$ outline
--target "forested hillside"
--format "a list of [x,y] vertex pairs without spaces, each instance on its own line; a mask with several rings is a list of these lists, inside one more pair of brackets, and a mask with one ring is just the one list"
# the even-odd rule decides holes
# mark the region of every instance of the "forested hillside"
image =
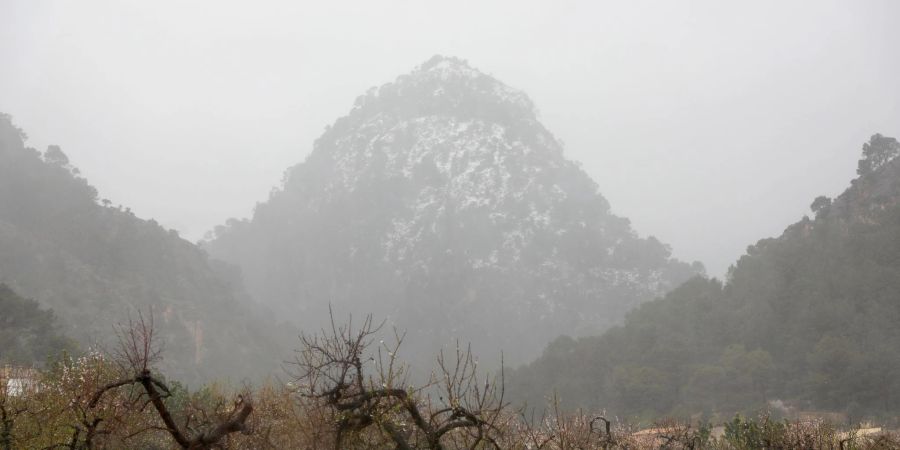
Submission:
[[185,381],[221,377],[255,376],[272,371],[284,356],[278,345],[288,345],[291,340],[275,339],[279,329],[267,316],[247,309],[239,274],[235,268],[208,259],[203,251],[153,221],[138,218],[126,208],[111,206],[108,201],[98,199],[97,191],[82,178],[59,147],[52,146],[42,153],[24,145],[25,134],[13,125],[9,116],[0,117],[0,282],[54,310],[60,324],[59,332],[78,340],[84,349],[115,340],[114,325],[127,321],[128,315],[152,310],[164,339],[167,372]]
[[819,196],[812,204],[814,215],[789,226],[780,237],[761,240],[733,265],[725,282],[697,277],[659,300],[644,304],[627,316],[625,324],[597,337],[578,339],[561,337],[548,346],[539,360],[512,373],[510,393],[539,406],[555,391],[566,407],[604,408],[620,416],[656,417],[672,413],[725,413],[762,407],[780,406],[848,412],[854,418],[900,413],[900,211],[900,146],[895,139],[876,135],[864,146],[857,177],[846,191],[834,200]]
[[4,284],[0,284],[0,366],[10,364],[20,366],[38,366],[44,363],[48,358],[67,350],[74,350],[74,343],[60,334],[58,328],[58,323],[52,311],[41,308],[35,301],[21,297]]
[[268,201],[257,205],[252,219],[232,222],[216,230],[215,238],[205,245],[214,256],[241,266],[253,297],[297,319],[306,329],[316,329],[327,319],[329,306],[340,312],[372,313],[409,332],[408,351],[427,362],[439,347],[471,341],[479,353],[497,360],[502,349],[508,361],[523,362],[536,356],[540,348],[560,333],[595,334],[621,319],[626,311],[667,291],[703,269],[672,259],[668,247],[654,238],[639,238],[627,219],[614,215],[592,179],[576,163],[564,157],[562,144],[541,124],[529,97],[456,58],[436,56],[410,73],[359,97],[349,115],[339,119],[317,140],[308,159],[287,171],[283,187],[274,191]]

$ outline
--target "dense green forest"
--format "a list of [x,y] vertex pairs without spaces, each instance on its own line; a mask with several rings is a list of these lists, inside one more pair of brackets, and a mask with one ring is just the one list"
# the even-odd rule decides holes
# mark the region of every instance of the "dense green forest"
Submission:
[[[209,259],[204,251],[153,221],[138,218],[127,208],[117,207],[99,198],[97,192],[79,173],[59,147],[51,146],[43,153],[25,145],[25,134],[13,125],[9,115],[0,115],[0,281],[18,293],[53,309],[58,320],[58,332],[77,340],[83,350],[115,342],[115,324],[126,322],[130,314],[152,310],[165,337],[168,372],[186,382],[217,377],[256,377],[276,369],[294,332],[280,328],[262,311],[251,308],[237,269]],[[40,353],[43,346],[30,351]]]
[[848,413],[850,419],[900,414],[900,202],[900,146],[895,139],[875,134],[864,146],[857,177],[843,194],[834,199],[819,196],[812,204],[813,214],[788,227],[780,237],[760,240],[732,266],[725,282],[699,277],[691,280],[659,300],[642,305],[628,315],[624,324],[598,337],[576,339],[561,337],[552,342],[537,361],[512,372],[510,393],[539,406],[555,391],[565,406],[607,410],[621,416],[652,418],[670,414],[686,415],[698,412],[723,415],[760,408],[803,410],[815,409]]
[[42,364],[50,358],[68,350],[74,350],[74,342],[59,334],[57,320],[52,311],[41,308],[39,304],[33,300],[21,297],[4,284],[0,284],[0,344],[0,366],[7,365],[22,365],[29,366]]

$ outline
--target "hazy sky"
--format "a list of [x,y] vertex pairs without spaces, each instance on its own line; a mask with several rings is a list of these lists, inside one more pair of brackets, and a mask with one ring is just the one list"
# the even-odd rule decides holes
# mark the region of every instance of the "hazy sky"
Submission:
[[565,142],[569,157],[582,162],[618,214],[629,217],[640,235],[653,234],[672,246],[677,257],[704,262],[712,274],[721,275],[751,242],[776,234],[805,214],[814,196],[838,194],[852,178],[862,142],[875,132],[900,136],[900,1],[689,2],[407,1],[312,2],[88,1],[0,0],[0,111],[11,113],[38,149],[58,143],[106,199],[132,207],[139,216],[153,218],[193,240],[229,217],[248,217],[255,202],[265,199],[287,167],[303,160],[325,126],[348,111],[355,97],[371,86],[384,84],[436,54],[457,56],[532,96],[546,125]]

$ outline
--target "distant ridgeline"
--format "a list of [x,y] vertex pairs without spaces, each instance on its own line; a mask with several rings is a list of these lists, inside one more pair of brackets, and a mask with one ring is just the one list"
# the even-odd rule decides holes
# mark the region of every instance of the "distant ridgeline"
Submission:
[[[159,334],[165,344],[164,365],[167,374],[183,381],[192,382],[215,377],[253,377],[272,371],[287,354],[281,352],[275,342],[290,345],[291,339],[273,339],[277,329],[261,314],[248,309],[237,269],[209,260],[205,252],[154,222],[136,218],[129,210],[98,204],[97,191],[82,178],[59,147],[51,146],[43,154],[24,145],[24,134],[12,124],[9,115],[0,115],[0,283],[54,310],[62,333],[80,342],[82,349],[114,341],[114,324],[125,322],[130,314],[153,309]],[[5,308],[22,307],[6,301],[0,303],[0,335],[9,331],[4,324],[11,317]],[[23,354],[42,357],[54,345],[38,342]],[[51,321],[49,314],[36,316],[39,333],[48,333]]]
[[815,219],[805,218],[787,228],[781,237],[758,241],[731,269],[726,283],[697,277],[660,299],[643,305],[626,317],[625,324],[596,337],[579,339],[559,338],[544,350],[543,357],[511,374],[507,392],[539,406],[555,391],[566,407],[604,408],[620,417],[635,415],[655,417],[671,413],[717,412],[725,413],[762,407],[776,398],[798,409],[815,409],[845,412],[858,419],[861,413],[879,415],[900,413],[900,206],[900,146],[895,139],[876,135],[864,146],[857,177],[846,191],[834,200],[819,196],[812,204]]
[[614,215],[596,185],[577,163],[564,158],[562,145],[538,120],[530,98],[455,58],[434,57],[411,73],[360,96],[348,115],[339,119],[317,139],[306,161],[287,170],[282,187],[257,207],[252,218],[218,227],[205,246],[211,255],[240,266],[251,295],[309,329],[318,329],[327,318],[330,303],[338,316],[371,313],[408,332],[407,356],[418,362],[455,341],[472,342],[483,361],[497,362],[502,349],[508,362],[522,362],[536,357],[543,346],[561,333],[596,334],[620,320],[629,309],[664,293],[704,269],[671,259],[669,248],[654,238],[639,238],[626,219]]

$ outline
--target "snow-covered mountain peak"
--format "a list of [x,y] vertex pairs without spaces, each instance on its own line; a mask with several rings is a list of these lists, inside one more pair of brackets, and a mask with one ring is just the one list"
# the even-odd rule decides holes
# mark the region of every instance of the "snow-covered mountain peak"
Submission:
[[[504,194],[516,194],[505,187],[496,190],[497,180],[530,179],[545,169],[555,170],[567,164],[562,154],[562,145],[536,118],[533,104],[527,95],[472,67],[464,60],[453,57],[435,56],[408,73],[359,97],[348,115],[337,120],[316,143],[310,160],[322,160],[329,168],[331,176],[324,190],[330,195],[351,192],[361,188],[360,180],[385,179],[404,179],[418,186],[424,173],[437,175],[426,182],[464,204],[499,205]],[[288,174],[287,183],[298,178]]]
[[[670,257],[669,249],[655,239],[639,239],[627,220],[613,215],[594,181],[576,163],[565,158],[562,144],[537,120],[534,107],[527,95],[476,69],[459,58],[437,57],[358,98],[354,107],[319,138],[307,160],[288,171],[283,189],[273,192],[269,201],[258,205],[252,220],[226,229],[208,247],[213,255],[240,265],[254,294],[287,312],[321,317],[330,301],[338,310],[379,312],[401,327],[433,334],[435,341],[421,343],[424,348],[458,337],[480,343],[486,349],[519,347],[513,358],[531,356],[528,351],[560,333],[587,334],[610,325],[637,303],[654,297],[695,273],[694,269]],[[494,325],[504,319],[510,329],[498,330]]]
[[444,79],[457,78],[468,78],[475,79],[485,74],[470,66],[467,61],[456,57],[451,57],[440,55],[436,55],[416,68],[413,73],[418,74],[424,74],[437,75]]
[[533,102],[524,92],[510,87],[491,76],[472,67],[464,60],[452,57],[435,56],[417,67],[412,72],[398,77],[395,81],[369,89],[367,93],[357,98],[354,107],[349,115],[336,123],[335,128],[353,124],[377,114],[387,114],[408,119],[433,115],[453,116],[459,119],[479,119],[508,124],[532,123],[537,121]]

